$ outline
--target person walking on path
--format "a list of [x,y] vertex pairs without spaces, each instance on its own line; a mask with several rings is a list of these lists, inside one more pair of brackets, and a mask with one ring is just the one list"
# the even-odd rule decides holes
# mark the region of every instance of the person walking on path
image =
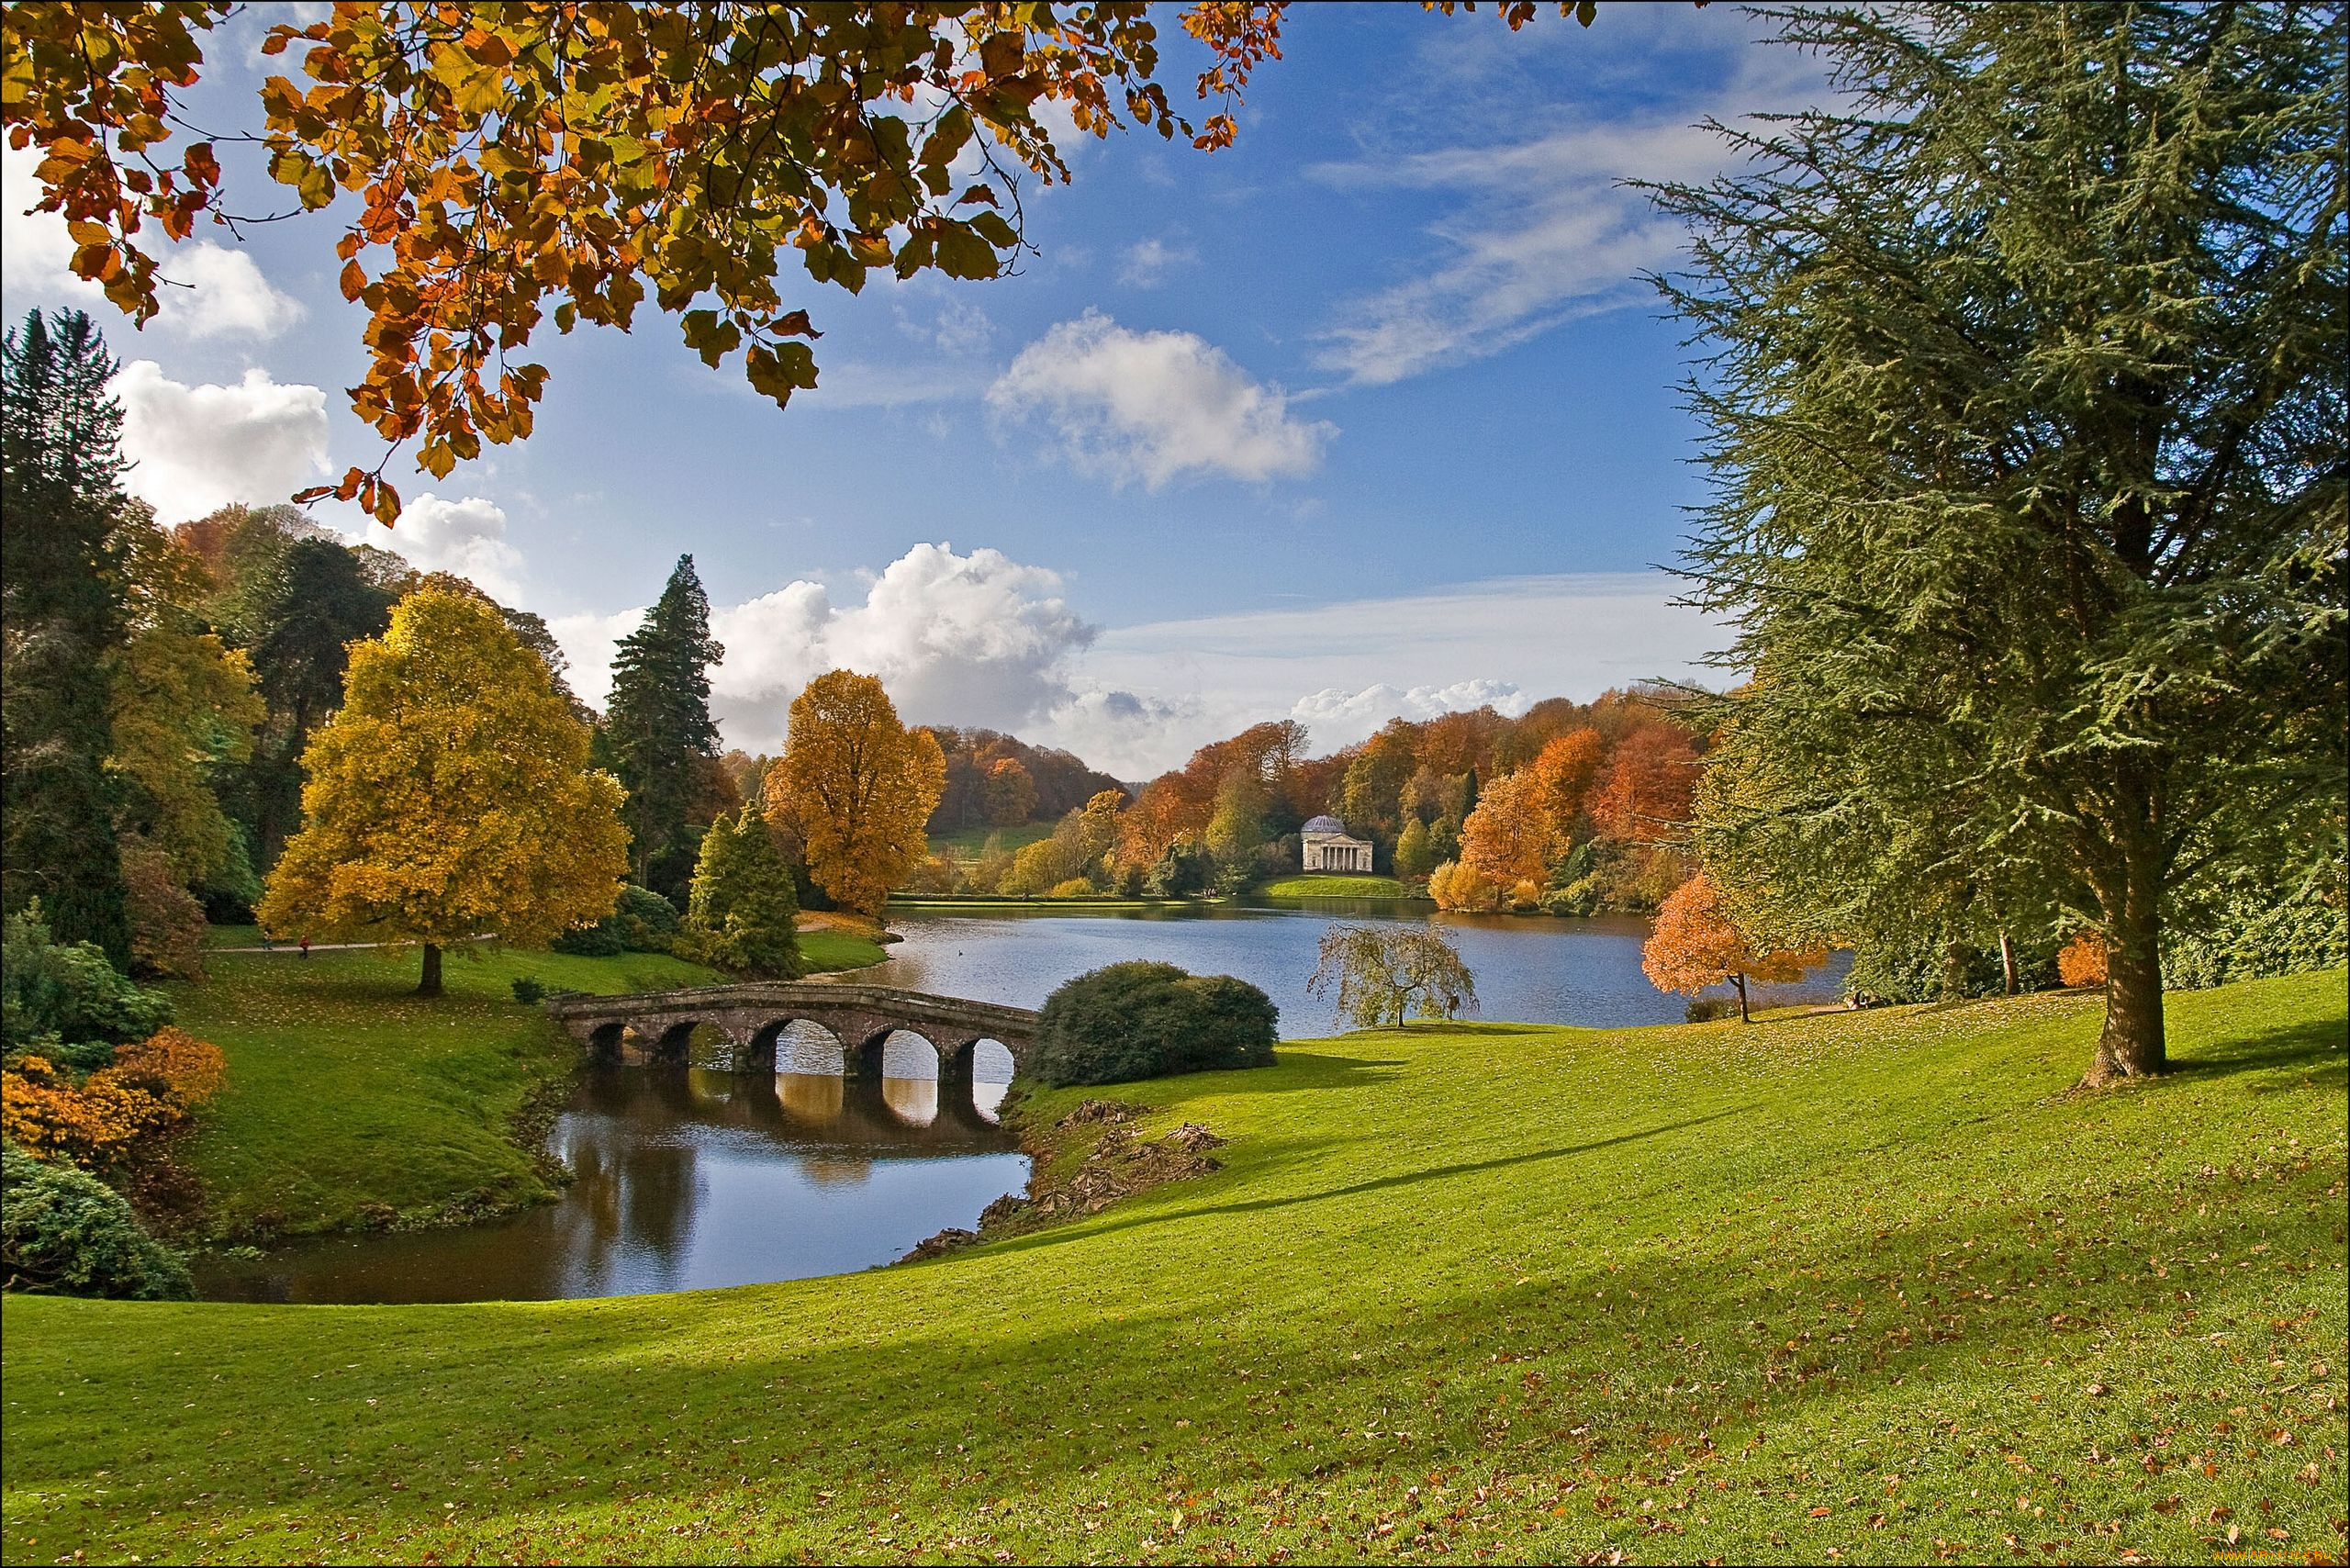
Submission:
[[305,960],[308,958],[311,945],[310,938],[305,934],[299,938],[299,957]]

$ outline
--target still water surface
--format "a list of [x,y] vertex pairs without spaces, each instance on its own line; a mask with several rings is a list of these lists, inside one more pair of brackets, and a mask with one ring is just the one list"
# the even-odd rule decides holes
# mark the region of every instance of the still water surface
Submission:
[[[1452,937],[1475,977],[1483,1018],[1610,1027],[1680,1022],[1687,999],[1659,991],[1640,970],[1640,953],[1651,922],[1636,915],[1579,919],[1438,913],[1426,902],[1397,900],[1313,900],[1214,906],[1178,913],[1154,910],[1090,913],[999,912],[976,916],[933,911],[892,913],[891,926],[905,936],[886,963],[866,972],[883,984],[1036,1008],[1060,982],[1101,965],[1132,959],[1159,959],[1198,973],[1233,974],[1264,989],[1280,1008],[1282,1038],[1319,1038],[1338,1032],[1334,998],[1315,999],[1304,991],[1323,933],[1334,923],[1433,924]],[[1752,987],[1757,1006],[1837,999],[1850,956],[1841,955],[1799,985]]]
[[[976,1103],[941,1103],[940,1084],[930,1079],[852,1080],[811,1073],[750,1074],[675,1066],[669,1068],[592,1067],[549,1134],[548,1148],[576,1177],[557,1202],[503,1221],[454,1229],[333,1238],[275,1249],[261,1260],[204,1260],[198,1292],[208,1299],[326,1303],[558,1299],[704,1289],[847,1271],[891,1260],[946,1226],[970,1226],[988,1202],[1026,1185],[1028,1159]],[[981,1083],[975,1095],[991,1110],[1004,1085]]]
[[[213,1299],[341,1303],[573,1298],[721,1287],[845,1271],[890,1261],[946,1226],[971,1226],[988,1202],[1025,1186],[1029,1162],[990,1118],[1004,1085],[981,1081],[970,1104],[939,1093],[934,1055],[919,1040],[892,1038],[882,1080],[844,1080],[836,1043],[819,1037],[794,1038],[782,1074],[738,1074],[721,1065],[589,1069],[546,1147],[576,1177],[558,1202],[510,1219],[462,1229],[336,1238],[279,1249],[259,1260],[207,1260],[199,1266],[199,1293]],[[1315,901],[1180,912],[895,913],[891,924],[906,936],[887,962],[859,976],[879,983],[1034,1008],[1067,978],[1120,959],[1161,958],[1199,973],[1231,973],[1264,988],[1280,1007],[1283,1038],[1312,1038],[1337,1032],[1333,1003],[1304,993],[1322,934],[1335,920],[1438,924],[1454,938],[1476,977],[1484,1018],[1606,1026],[1677,1022],[1686,1003],[1651,986],[1639,966],[1649,923],[1635,916],[1577,920],[1438,915],[1424,902]],[[1762,1005],[1835,998],[1848,958],[1843,955],[1803,985],[1756,988]],[[1005,1056],[978,1064],[982,1079],[1008,1076]]]

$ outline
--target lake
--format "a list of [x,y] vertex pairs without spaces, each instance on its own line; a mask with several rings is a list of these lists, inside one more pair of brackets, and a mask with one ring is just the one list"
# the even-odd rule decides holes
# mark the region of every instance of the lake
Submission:
[[[1132,959],[1165,960],[1194,972],[1231,974],[1263,988],[1280,1008],[1282,1038],[1313,1038],[1338,1032],[1334,1000],[1306,995],[1322,934],[1332,923],[1433,924],[1453,939],[1476,979],[1483,1018],[1610,1027],[1680,1022],[1688,999],[1659,991],[1640,970],[1640,950],[1651,923],[1639,915],[1577,919],[1441,913],[1421,900],[1259,901],[1247,903],[1073,913],[1064,908],[964,914],[943,909],[892,912],[890,926],[904,935],[885,963],[866,972],[882,984],[1032,1007],[1039,1006],[1059,982],[1103,964]],[[1756,1005],[1837,1001],[1850,955],[1841,954],[1801,984],[1751,987]]]

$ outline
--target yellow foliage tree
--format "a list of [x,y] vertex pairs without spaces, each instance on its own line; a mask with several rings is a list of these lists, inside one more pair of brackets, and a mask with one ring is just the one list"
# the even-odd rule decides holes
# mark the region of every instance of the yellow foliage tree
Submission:
[[791,705],[787,752],[767,773],[765,797],[771,823],[782,819],[797,831],[811,877],[841,908],[878,916],[890,892],[927,853],[923,829],[945,788],[945,755],[929,731],[908,732],[878,678],[836,669],[814,679]]
[[442,946],[494,931],[509,943],[540,946],[568,927],[598,921],[616,907],[629,840],[619,815],[623,791],[611,775],[588,767],[589,729],[571,712],[543,661],[519,640],[493,605],[448,588],[424,588],[400,602],[385,634],[352,645],[342,708],[314,736],[304,756],[306,827],[286,845],[257,914],[274,934],[421,942],[424,960],[420,994],[440,995]]
[[1542,809],[1541,792],[1532,769],[1524,769],[1498,779],[1485,789],[1463,826],[1460,863],[1499,888],[1507,889],[1529,879],[1539,886],[1545,876],[1554,836],[1553,827]]

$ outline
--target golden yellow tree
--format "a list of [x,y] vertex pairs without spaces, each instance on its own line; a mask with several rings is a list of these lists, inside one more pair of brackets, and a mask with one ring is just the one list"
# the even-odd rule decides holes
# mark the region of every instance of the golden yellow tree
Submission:
[[304,754],[306,827],[291,840],[269,879],[258,917],[273,934],[422,943],[421,995],[441,994],[441,947],[488,932],[522,946],[542,946],[566,928],[602,918],[616,907],[629,840],[619,815],[623,791],[611,775],[588,767],[589,733],[560,696],[543,662],[517,638],[494,606],[456,591],[427,587],[400,602],[385,634],[352,646],[342,707],[318,733]]
[[889,892],[927,852],[923,829],[945,787],[944,754],[929,731],[908,732],[877,678],[835,669],[811,682],[791,705],[787,754],[768,768],[764,793],[770,820],[796,830],[812,879],[840,907],[873,916],[882,910]]
[[1507,890],[1528,879],[1539,883],[1545,875],[1553,835],[1552,825],[1543,811],[1538,781],[1531,770],[1523,769],[1494,781],[1485,789],[1463,826],[1461,865],[1474,869],[1484,880]]

